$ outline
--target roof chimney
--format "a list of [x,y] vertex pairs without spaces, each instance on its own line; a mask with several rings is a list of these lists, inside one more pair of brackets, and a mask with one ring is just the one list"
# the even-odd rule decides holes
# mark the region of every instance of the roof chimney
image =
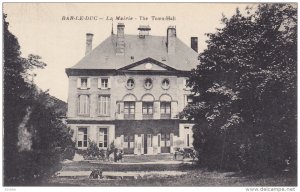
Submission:
[[124,31],[125,25],[122,23],[118,23],[117,28],[117,35],[116,50],[116,54],[119,55],[124,55],[125,51],[125,44]]
[[174,26],[169,26],[167,30],[167,50],[168,54],[175,54],[176,40],[176,27]]
[[139,38],[146,38],[144,37],[149,35],[149,32],[151,29],[149,25],[140,25],[138,29],[139,31]]
[[198,52],[198,37],[191,37],[191,48],[196,52]]
[[92,46],[93,34],[91,33],[87,33],[86,36],[86,48],[85,55],[89,54],[92,50]]

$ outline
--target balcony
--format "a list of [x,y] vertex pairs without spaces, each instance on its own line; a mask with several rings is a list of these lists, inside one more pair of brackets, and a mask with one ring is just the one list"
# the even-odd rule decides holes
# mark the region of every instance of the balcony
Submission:
[[153,119],[153,114],[143,114],[143,119]]
[[160,117],[160,119],[171,119],[171,114],[161,114]]
[[124,119],[130,120],[134,120],[135,118],[135,114],[124,114]]

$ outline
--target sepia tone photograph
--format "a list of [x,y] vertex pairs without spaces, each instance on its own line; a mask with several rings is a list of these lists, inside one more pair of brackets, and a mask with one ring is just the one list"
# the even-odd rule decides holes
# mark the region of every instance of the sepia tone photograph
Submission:
[[[2,169],[3,187],[32,186],[56,187],[60,186],[109,187],[121,186],[158,187],[240,187],[247,191],[295,191],[297,184],[297,25],[298,3],[80,3],[6,3],[2,3],[3,74],[3,144]],[[15,188],[6,188],[6,191],[15,191]]]

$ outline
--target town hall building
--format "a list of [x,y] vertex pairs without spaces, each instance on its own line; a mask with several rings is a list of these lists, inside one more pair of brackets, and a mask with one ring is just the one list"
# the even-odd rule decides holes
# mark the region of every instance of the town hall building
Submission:
[[166,29],[166,36],[150,36],[151,26],[139,26],[137,34],[131,35],[125,34],[125,26],[122,22],[117,27],[117,34],[113,33],[93,50],[92,46],[93,34],[86,34],[86,54],[75,66],[65,69],[69,79],[68,96],[68,106],[67,123],[74,132],[73,138],[76,143],[76,148],[85,149],[89,146],[89,140],[96,142],[99,148],[106,149],[113,143],[118,149],[122,149],[125,154],[150,154],[173,153],[176,148],[192,148],[193,138],[192,126],[193,122],[178,118],[178,113],[182,111],[187,104],[192,101],[191,90],[186,85],[188,81],[189,71],[198,65],[198,37],[191,37],[191,48],[184,43],[177,37],[176,27],[171,26]]

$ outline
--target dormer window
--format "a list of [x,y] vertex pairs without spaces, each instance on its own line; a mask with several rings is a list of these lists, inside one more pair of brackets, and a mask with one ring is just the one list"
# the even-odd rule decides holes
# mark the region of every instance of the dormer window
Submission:
[[126,87],[129,89],[133,89],[135,85],[134,80],[131,78],[127,80]]
[[110,78],[108,77],[102,77],[98,79],[98,88],[101,89],[109,89],[110,87]]
[[169,89],[170,85],[170,83],[169,79],[163,79],[162,84],[162,88],[166,90],[167,89]]
[[77,88],[80,89],[89,89],[90,87],[90,79],[87,77],[81,77],[77,79]]
[[147,89],[151,89],[153,84],[152,83],[152,79],[148,78],[146,80],[145,78],[144,87]]

